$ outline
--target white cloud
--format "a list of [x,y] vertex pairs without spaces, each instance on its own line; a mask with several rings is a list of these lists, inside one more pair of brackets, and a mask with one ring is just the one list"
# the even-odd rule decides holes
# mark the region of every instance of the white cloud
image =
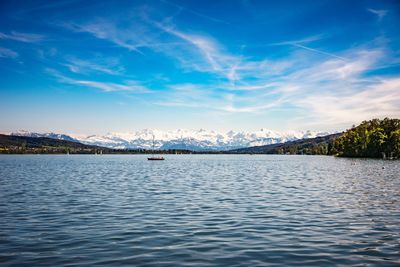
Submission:
[[[399,91],[394,89],[398,84],[395,76],[383,80],[367,73],[379,67],[384,62],[388,52],[384,49],[383,45],[371,44],[353,48],[339,53],[330,53],[321,48],[315,49],[306,44],[320,40],[323,36],[317,35],[298,40],[278,43],[271,45],[291,45],[300,49],[290,50],[284,59],[250,58],[238,53],[233,53],[213,38],[207,35],[180,30],[169,21],[157,22],[146,19],[143,23],[129,22],[125,28],[119,27],[117,22],[101,20],[73,27],[78,31],[88,32],[100,39],[104,39],[129,50],[139,50],[143,53],[143,48],[150,49],[157,53],[162,53],[177,61],[181,70],[210,73],[211,79],[197,84],[170,84],[174,82],[169,79],[164,91],[154,99],[153,104],[172,107],[181,107],[217,111],[228,114],[241,113],[254,113],[261,114],[279,109],[286,110],[290,109],[303,115],[293,113],[293,121],[300,123],[308,123],[312,119],[316,124],[329,123],[335,124],[345,121],[356,123],[360,120],[382,115],[399,115]],[[73,83],[98,88],[104,91],[123,90],[127,89],[125,84],[118,86],[83,80],[73,80]],[[78,64],[74,64],[72,71],[77,72]],[[93,65],[92,69],[102,70]]]
[[261,105],[252,105],[244,107],[236,107],[232,105],[225,106],[219,107],[217,109],[231,113],[259,113],[259,112],[272,109],[278,106],[282,103],[282,100],[280,98],[279,100],[271,102],[267,104]]
[[179,5],[170,1],[162,0],[162,2],[168,4],[177,8],[181,11],[187,11],[187,12],[210,21],[219,23],[228,24],[230,24],[229,23],[223,20],[213,17],[209,16],[199,12],[185,7],[181,5]]
[[[78,32],[85,32],[90,34],[99,39],[106,40],[126,49],[145,55],[145,49],[150,49],[155,52],[165,54],[180,63],[182,68],[186,68],[192,71],[211,72],[229,79],[235,79],[229,71],[240,61],[240,57],[237,57],[224,52],[222,47],[215,41],[202,35],[190,34],[179,31],[173,27],[147,19],[141,19],[137,18],[132,20],[121,23],[117,20],[105,19],[99,19],[85,23],[65,23],[61,25],[66,28]],[[164,35],[168,32],[168,36]]]
[[18,57],[18,53],[10,49],[2,47],[0,47],[0,58],[16,58]]
[[89,73],[98,72],[107,74],[112,75],[119,75],[123,73],[125,69],[121,65],[118,58],[104,58],[100,57],[94,58],[88,60],[84,60],[76,57],[68,56],[66,59],[67,63],[64,64],[71,72],[85,74]]
[[204,59],[208,62],[211,67],[213,71],[220,72],[225,72],[227,69],[227,64],[230,69],[235,64],[238,59],[234,57],[221,52],[221,49],[217,43],[209,38],[207,38],[204,36],[184,33],[177,30],[172,27],[168,27],[157,23],[156,25],[161,29],[166,32],[172,35],[185,41],[189,44],[193,46],[200,52]]
[[379,59],[383,57],[383,51],[379,49],[352,49],[351,51],[347,51],[346,54],[349,59],[345,61],[337,59],[331,59],[314,63],[312,67],[301,68],[290,75],[290,79],[299,79],[300,84],[304,84],[300,79],[306,82],[334,81],[358,79],[361,74],[370,69],[377,63]]
[[128,22],[122,27],[117,23],[111,20],[102,19],[98,19],[92,22],[84,23],[67,23],[61,24],[66,28],[78,32],[85,32],[90,34],[99,39],[102,39],[113,43],[130,51],[134,51],[140,54],[145,55],[141,49],[152,45],[154,38],[152,31],[141,23],[135,23],[135,21]]
[[[227,83],[216,83],[208,85],[189,84],[184,85],[175,85],[173,93],[167,93],[162,105],[182,107],[202,108],[208,110],[216,110],[228,113],[263,113],[278,109],[286,109],[290,106],[305,115],[303,121],[299,119],[297,123],[307,123],[311,121],[320,125],[326,123],[337,124],[346,122],[356,123],[364,119],[372,118],[376,116],[400,116],[400,79],[395,77],[386,79],[379,79],[373,76],[365,76],[366,72],[373,70],[385,56],[384,50],[378,49],[357,48],[345,52],[346,61],[331,58],[315,62],[309,66],[302,67],[283,72],[279,75],[268,75],[264,77],[259,77],[254,81],[239,81],[234,85]],[[253,64],[249,70],[251,72],[257,72],[257,64]],[[294,121],[300,118],[300,114],[293,114]],[[240,94],[235,93],[240,90]]]
[[131,81],[121,84],[114,83],[108,82],[101,82],[86,80],[77,80],[71,79],[70,78],[69,83],[79,85],[81,85],[97,89],[99,89],[105,92],[114,92],[121,91],[141,93],[149,92],[150,91],[146,88],[138,84],[137,82]]
[[57,78],[60,82],[68,84],[77,85],[91,88],[98,89],[104,92],[120,92],[143,93],[150,93],[151,91],[146,87],[140,84],[138,81],[130,80],[119,83],[113,82],[102,82],[90,80],[78,79],[68,77],[53,69],[46,69],[47,73]]
[[390,78],[377,81],[364,89],[356,92],[352,91],[345,94],[336,94],[333,92],[328,92],[318,95],[310,95],[296,101],[298,105],[309,107],[309,118],[312,118],[315,123],[341,124],[346,123],[350,124],[377,117],[400,117],[400,78]]
[[346,59],[338,55],[324,51],[320,49],[312,48],[308,46],[304,45],[305,44],[321,40],[324,37],[321,35],[317,35],[309,37],[298,40],[279,42],[280,43],[275,43],[269,44],[273,46],[289,45],[310,51],[321,54],[331,57],[337,58],[342,60],[346,60]]
[[315,52],[332,57],[337,58],[341,60],[344,60],[345,62],[346,59],[340,56],[327,52],[313,48],[308,47],[303,45],[297,44],[293,44],[293,46],[294,46],[305,49],[310,51]]
[[281,45],[288,45],[299,44],[303,44],[318,41],[322,39],[323,37],[323,35],[319,34],[320,35],[315,35],[301,39],[288,41],[285,41],[269,44],[274,46],[276,45],[280,46]]
[[43,35],[28,33],[22,33],[13,31],[12,30],[10,34],[1,33],[0,31],[0,39],[5,39],[23,42],[29,43],[33,43],[42,41],[44,38],[44,36]]
[[[170,90],[164,93],[162,97],[162,101],[156,101],[155,104],[163,106],[203,109],[205,111],[213,110],[231,114],[234,113],[259,113],[263,111],[270,110],[278,106],[284,102],[284,97],[276,97],[267,101],[266,102],[268,94],[263,95],[257,94],[254,96],[238,96],[233,93],[229,93],[216,92],[211,89],[215,85],[206,86],[208,85],[185,84],[178,84],[170,87]],[[223,84],[220,88],[224,88]]]
[[370,12],[376,15],[377,16],[379,20],[381,20],[387,15],[388,11],[389,10],[380,10],[369,8],[370,9],[366,9]]

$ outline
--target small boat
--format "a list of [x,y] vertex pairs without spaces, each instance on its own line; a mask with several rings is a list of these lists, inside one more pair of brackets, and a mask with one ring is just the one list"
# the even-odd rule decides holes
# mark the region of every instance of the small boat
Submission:
[[165,158],[161,156],[154,156],[154,138],[155,138],[153,134],[153,138],[152,151],[152,156],[147,158],[149,160],[165,160]]
[[154,157],[153,155],[153,157],[149,157],[146,159],[151,160],[165,160],[165,158],[161,156]]

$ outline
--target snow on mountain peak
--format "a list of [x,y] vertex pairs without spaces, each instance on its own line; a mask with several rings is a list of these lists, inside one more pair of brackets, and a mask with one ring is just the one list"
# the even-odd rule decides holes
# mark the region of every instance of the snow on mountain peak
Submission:
[[143,129],[138,131],[122,133],[112,132],[102,135],[91,135],[87,136],[77,135],[71,136],[63,134],[47,133],[34,133],[22,130],[17,131],[11,134],[13,135],[40,137],[45,137],[73,141],[78,141],[85,144],[124,149],[148,149],[152,147],[154,138],[155,148],[160,149],[177,149],[202,150],[227,150],[246,147],[265,145],[321,136],[329,134],[325,132],[301,131],[291,131],[281,132],[270,130],[262,127],[260,130],[252,132],[237,132],[233,131],[223,132],[202,129],[196,130],[180,129],[165,131],[154,129]]

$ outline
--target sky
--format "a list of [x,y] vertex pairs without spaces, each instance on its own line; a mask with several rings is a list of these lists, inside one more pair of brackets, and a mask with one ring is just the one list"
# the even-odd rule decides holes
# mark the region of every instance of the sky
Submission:
[[262,128],[277,130],[307,130],[330,131],[343,130],[368,119],[388,117],[400,118],[400,1],[254,1],[250,0],[204,1],[155,0],[149,1],[0,1],[0,131],[7,132],[22,129],[31,131],[85,134],[103,134],[109,132],[127,132],[148,128],[164,130],[193,129],[252,131]]

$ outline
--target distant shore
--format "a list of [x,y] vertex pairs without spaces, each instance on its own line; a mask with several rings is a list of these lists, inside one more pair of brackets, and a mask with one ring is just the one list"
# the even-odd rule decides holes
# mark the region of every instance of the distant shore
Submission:
[[89,145],[73,141],[62,140],[45,137],[34,137],[7,135],[0,134],[0,154],[154,154],[250,154],[303,155],[327,155],[352,158],[369,158],[400,159],[400,120],[386,118],[382,120],[376,119],[368,121],[364,121],[358,126],[354,126],[345,132],[312,138],[308,138],[280,143],[232,149],[230,150],[196,150],[176,148],[154,150],[146,149],[131,149],[111,148]]

